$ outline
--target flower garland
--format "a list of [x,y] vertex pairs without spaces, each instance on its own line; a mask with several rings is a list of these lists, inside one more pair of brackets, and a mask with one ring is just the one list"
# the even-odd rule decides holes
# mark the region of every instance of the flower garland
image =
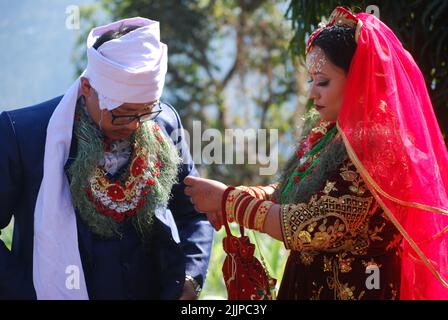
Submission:
[[315,128],[313,128],[303,143],[302,142],[296,152],[298,163],[288,179],[286,185],[281,194],[281,201],[284,201],[293,187],[305,178],[309,179],[310,174],[312,173],[319,161],[319,155],[322,150],[335,135],[338,132],[334,122],[325,122],[321,121]]
[[73,204],[83,221],[89,226],[93,233],[105,238],[116,236],[121,236],[120,223],[131,217],[134,226],[142,237],[149,235],[153,220],[155,209],[159,206],[166,206],[171,194],[171,188],[176,181],[178,165],[180,160],[177,152],[173,145],[166,140],[157,124],[152,121],[144,122],[131,138],[133,149],[129,163],[115,179],[108,174],[104,168],[99,165],[104,156],[104,139],[102,133],[90,119],[83,105],[78,105],[76,111],[74,133],[77,143],[77,153],[76,158],[68,170]]
[[150,193],[151,187],[157,183],[152,177],[156,177],[160,175],[161,162],[157,158],[157,156],[153,156],[154,169],[151,171],[145,156],[148,152],[136,143],[134,151],[133,159],[131,163],[128,177],[123,185],[118,181],[113,182],[108,178],[105,170],[99,166],[96,168],[95,173],[90,180],[90,185],[85,190],[90,201],[94,203],[98,212],[106,216],[112,217],[116,222],[120,222],[135,215],[139,209],[143,206],[146,200],[145,196]]

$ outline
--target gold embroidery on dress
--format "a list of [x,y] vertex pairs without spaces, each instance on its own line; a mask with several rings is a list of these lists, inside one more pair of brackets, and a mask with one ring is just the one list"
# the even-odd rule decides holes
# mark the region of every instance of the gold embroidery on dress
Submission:
[[[401,243],[403,239],[402,235],[399,233],[395,233],[392,239],[386,247],[386,251],[394,250],[395,249],[399,247],[400,247]],[[396,252],[399,253],[399,251]]]
[[320,300],[320,296],[323,289],[323,286],[318,287],[316,283],[317,282],[312,282],[313,287],[312,292],[312,296],[311,294],[310,300]]
[[341,254],[339,254],[337,255],[338,259],[339,269],[341,273],[347,273],[351,271],[352,269],[351,265],[354,260],[354,258],[346,258],[347,254],[345,252]]
[[335,187],[336,183],[337,182],[331,182],[327,180],[326,182],[326,186],[325,186],[323,191],[327,196],[332,191],[337,191],[339,190]]
[[378,269],[382,267],[382,265],[375,262],[373,258],[372,258],[367,262],[363,260],[361,261],[365,268],[367,268],[373,266],[377,267]]
[[326,272],[331,272],[332,270],[332,258],[327,258],[327,256],[324,256],[324,261],[323,259],[324,266],[323,271]]
[[398,290],[394,288],[394,284],[393,283],[389,283],[389,288],[390,286],[392,297],[391,295],[391,300],[396,300],[397,298]]
[[319,253],[315,251],[301,251],[300,254],[300,260],[302,264],[306,266],[310,266],[313,262],[314,260],[314,256],[315,256]]
[[[326,250],[334,252],[343,249],[349,250],[353,245],[353,239],[346,239],[349,241],[337,241],[344,237],[347,233],[353,237],[359,235],[360,230],[366,230],[366,227],[361,228],[361,225],[366,223],[365,219],[369,211],[370,206],[373,200],[371,197],[367,198],[362,198],[345,195],[338,198],[327,196],[322,196],[317,199],[313,197],[309,204],[287,205],[283,207],[282,214],[282,225],[286,241],[288,242],[287,247],[296,250]],[[313,235],[313,230],[317,227],[317,229]],[[331,223],[328,221],[331,217]],[[336,247],[333,244],[338,243]]]
[[348,162],[342,166],[340,170],[340,174],[343,179],[352,183],[352,185],[348,187],[350,191],[357,195],[363,195],[366,191],[365,183],[358,173],[356,172],[356,168],[352,162]]
[[356,297],[355,294],[356,286],[351,286],[347,283],[341,283],[339,279],[339,267],[337,261],[333,260],[333,272],[332,276],[327,277],[327,282],[329,289],[333,290],[334,294],[334,300],[357,300],[361,299],[364,295],[366,291],[361,291]]
[[370,239],[373,241],[383,241],[383,238],[378,235],[379,232],[380,234],[383,230],[386,224],[383,222],[381,226],[375,226],[373,231],[372,231],[370,235]]
[[[342,179],[327,180],[321,192],[312,196],[308,203],[281,205],[281,224],[286,248],[297,251],[297,263],[310,268],[319,268],[326,276],[326,283],[313,282],[309,293],[310,299],[331,298],[332,292],[334,299],[353,300],[365,298],[367,292],[371,298],[371,292],[366,291],[364,280],[359,281],[358,277],[354,276],[354,271],[372,266],[383,267],[372,258],[379,253],[392,252],[399,254],[402,237],[398,231],[392,228],[391,221],[371,195],[364,182],[351,161],[346,161],[340,168],[339,173]],[[386,278],[387,290],[393,300],[399,296],[399,285]],[[385,268],[389,267],[387,258],[384,263]],[[347,194],[339,196],[338,192]]]

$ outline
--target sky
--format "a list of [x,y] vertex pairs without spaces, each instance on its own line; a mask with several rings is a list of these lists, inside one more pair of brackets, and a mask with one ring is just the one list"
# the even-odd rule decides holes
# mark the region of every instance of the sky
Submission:
[[[0,42],[1,46],[0,55],[1,66],[0,77],[0,95],[2,99],[0,103],[0,111],[33,105],[53,98],[62,94],[68,89],[76,77],[74,65],[72,60],[72,53],[79,30],[67,28],[66,21],[71,21],[70,11],[66,13],[68,6],[87,4],[92,3],[92,0],[0,0]],[[79,22],[82,23],[82,16]]]

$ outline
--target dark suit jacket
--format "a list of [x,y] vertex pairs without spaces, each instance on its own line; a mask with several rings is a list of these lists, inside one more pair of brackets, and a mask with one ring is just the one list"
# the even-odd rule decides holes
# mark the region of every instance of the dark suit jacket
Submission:
[[[149,248],[144,248],[134,229],[128,221],[123,223],[123,239],[102,239],[91,233],[88,227],[77,217],[79,247],[88,291],[90,299],[177,299],[180,295],[186,274],[193,276],[202,284],[205,279],[210,254],[213,231],[205,216],[195,211],[187,196],[183,194],[184,187],[183,180],[186,175],[198,175],[190,156],[183,134],[169,137],[177,128],[181,134],[182,126],[178,114],[170,105],[162,103],[163,111],[156,120],[163,131],[176,146],[182,145],[184,162],[179,166],[178,183],[172,189],[173,196],[166,209],[172,212],[181,242],[176,244],[176,227],[169,223],[169,219],[155,219],[153,234],[153,239]],[[52,113],[62,97],[58,97],[35,106],[0,113],[0,229],[5,228],[14,215],[14,230],[11,252],[0,240],[0,299],[36,299],[32,278],[33,251],[34,208],[43,174],[43,164],[47,125]],[[70,165],[70,158],[76,157],[76,149],[72,148],[66,167]],[[169,216],[171,212],[165,211],[165,215]]]

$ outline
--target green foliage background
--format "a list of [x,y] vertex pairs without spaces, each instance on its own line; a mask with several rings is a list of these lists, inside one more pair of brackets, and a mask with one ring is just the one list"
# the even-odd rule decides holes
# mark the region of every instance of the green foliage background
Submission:
[[5,229],[1,230],[0,235],[0,240],[3,241],[8,249],[11,249],[11,245],[13,229],[13,223],[11,222]]

